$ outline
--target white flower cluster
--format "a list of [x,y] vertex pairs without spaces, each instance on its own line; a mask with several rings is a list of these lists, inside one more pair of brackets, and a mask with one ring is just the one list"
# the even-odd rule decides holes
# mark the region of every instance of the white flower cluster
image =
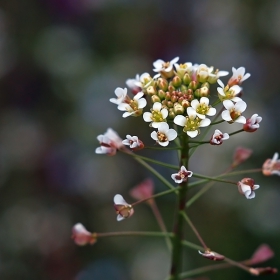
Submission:
[[[226,71],[220,71],[208,66],[204,64],[193,64],[189,62],[178,64],[179,56],[167,62],[159,59],[153,63],[154,68],[153,71],[157,73],[153,78],[149,73],[137,74],[135,79],[129,79],[125,82],[135,96],[131,99],[127,94],[127,88],[122,88],[118,87],[115,91],[116,97],[109,100],[118,106],[119,110],[124,111],[123,117],[133,116],[135,117],[143,115],[144,121],[150,123],[150,127],[157,129],[151,133],[151,137],[161,146],[166,146],[178,136],[177,132],[174,128],[169,128],[170,123],[181,126],[183,130],[189,137],[193,138],[199,135],[201,127],[206,127],[210,125],[212,121],[207,117],[212,117],[216,115],[216,108],[210,105],[210,84],[218,83],[217,91],[219,99],[213,104],[217,105],[222,102],[225,110],[221,112],[221,119],[231,124],[235,122],[243,124],[245,131],[252,132],[257,129],[262,118],[255,114],[247,120],[242,114],[245,110],[247,105],[240,97],[242,89],[240,86],[242,82],[249,78],[250,74],[245,72],[245,67],[232,68],[233,73],[226,86],[219,78],[230,74]],[[220,145],[222,141],[229,138],[227,133],[225,138],[222,132],[216,130],[211,139],[209,144],[216,145]],[[146,100],[152,101],[152,106],[149,112],[143,112],[143,110],[150,102]]]

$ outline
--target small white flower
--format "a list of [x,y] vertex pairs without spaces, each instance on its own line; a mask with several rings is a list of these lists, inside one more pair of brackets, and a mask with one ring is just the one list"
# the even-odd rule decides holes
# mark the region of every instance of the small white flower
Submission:
[[233,67],[232,66],[232,70],[233,74],[228,83],[228,85],[232,86],[233,85],[240,85],[240,84],[251,76],[251,74],[247,73],[245,75],[245,69],[244,67],[240,67],[237,69]]
[[135,150],[142,149],[144,146],[143,142],[140,140],[139,140],[137,136],[126,135],[126,139],[121,142],[125,145],[131,146],[129,147],[133,150]]
[[181,64],[179,64],[175,63],[174,65],[177,73],[179,77],[184,78],[182,77],[186,74],[184,73],[191,73],[192,69],[192,63],[188,62],[187,63]]
[[216,129],[210,141],[210,144],[213,145],[220,145],[224,142],[222,141],[229,139],[229,134],[227,133],[222,133],[220,130]]
[[201,98],[198,102],[198,99],[196,99],[192,100],[191,105],[192,109],[193,107],[196,112],[196,115],[201,119],[205,119],[205,115],[212,116],[214,116],[216,113],[216,109],[209,106],[209,99],[206,97],[201,97]]
[[142,90],[141,86],[139,86],[139,82],[141,85],[140,77],[138,73],[135,78],[136,79],[128,79],[126,80],[126,84],[131,90],[133,94],[136,94]]
[[254,114],[250,117],[252,118],[247,119],[246,122],[243,127],[244,131],[248,132],[252,132],[256,131],[259,127],[259,123],[262,121],[262,117],[258,116],[258,114]]
[[238,85],[234,85],[230,87],[227,84],[226,88],[221,80],[217,80],[218,84],[221,86],[217,88],[217,89],[219,96],[220,100],[231,100],[235,102],[241,101],[242,99],[237,96],[240,92],[243,89]]
[[144,88],[145,88],[150,85],[150,84],[153,80],[153,79],[150,75],[150,74],[146,72],[142,74],[141,74],[138,80],[135,80],[134,84],[136,84],[134,85],[143,89]]
[[179,58],[180,57],[177,57],[173,59],[170,62],[166,62],[160,59],[156,60],[153,64],[154,68],[153,71],[156,72],[165,72],[169,73],[173,68],[173,65],[178,62]]
[[253,191],[257,189],[261,186],[255,184],[254,180],[250,178],[245,178],[243,179],[237,183],[238,189],[240,193],[244,195],[247,199],[251,199],[255,197],[255,192]]
[[168,115],[168,111],[166,108],[162,108],[162,104],[158,102],[155,102],[151,111],[152,112],[146,112],[143,114],[143,118],[145,122],[151,122],[151,126],[155,128],[159,128],[158,127],[161,122],[165,122]]
[[131,217],[134,213],[134,208],[133,210],[132,205],[128,204],[120,194],[116,194],[114,197],[114,207],[116,211],[117,215],[117,221],[120,221],[126,218],[127,218]]
[[164,146],[164,147],[168,145],[170,141],[174,140],[177,136],[177,132],[173,129],[169,129],[169,125],[167,123],[163,122],[164,123],[160,123],[158,127],[158,132],[154,131],[151,134],[152,139],[156,140],[159,145]]
[[222,113],[222,119],[223,119],[228,122],[231,123],[235,122],[245,124],[246,122],[246,118],[243,116],[240,115],[246,110],[247,105],[243,100],[236,102],[236,104],[229,100],[225,100],[224,99],[223,104],[226,109]]
[[215,83],[219,77],[225,76],[229,74],[227,71],[220,71],[216,70],[214,73],[214,69],[211,65],[211,68],[204,64],[196,65],[197,66],[193,69],[196,69],[196,73],[197,77],[200,82],[205,82],[207,81],[211,83]]
[[186,117],[182,115],[177,115],[174,119],[174,123],[178,125],[183,127],[183,131],[186,133],[192,138],[196,137],[199,133],[199,128],[209,126],[211,122],[210,119],[206,118],[204,119],[200,119],[197,117],[196,116],[196,112],[193,107],[189,107],[188,106],[187,111],[188,116]]
[[172,174],[171,177],[175,182],[175,183],[179,184],[183,182],[187,181],[188,177],[190,177],[194,174],[193,173],[192,171],[188,171],[185,167],[186,166],[181,166],[180,171],[177,173]]
[[134,96],[133,100],[131,100],[127,103],[122,103],[118,105],[118,109],[121,111],[126,111],[123,115],[124,119],[125,118],[129,116],[137,116],[141,115],[143,110],[142,110],[147,104],[147,102],[145,98],[142,98],[144,94],[143,92],[139,92]]
[[116,151],[121,148],[123,147],[122,139],[119,136],[113,129],[110,128],[109,127],[104,135],[98,135],[97,138],[100,143],[101,146],[97,148],[96,148],[95,152],[98,154],[102,154],[115,155]]
[[110,100],[109,101],[113,103],[118,105],[124,102],[125,102],[125,101],[127,97],[127,88],[121,88],[119,87],[115,89],[115,96],[116,94],[117,98],[110,98]]

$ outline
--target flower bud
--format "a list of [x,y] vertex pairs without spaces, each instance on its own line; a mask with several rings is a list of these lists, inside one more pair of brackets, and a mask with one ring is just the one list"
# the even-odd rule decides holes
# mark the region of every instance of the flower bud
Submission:
[[172,101],[168,101],[167,103],[167,107],[172,108],[173,108],[174,105]]
[[72,229],[72,238],[77,245],[82,246],[89,244],[94,244],[96,241],[96,236],[88,231],[86,229],[81,223],[78,223],[74,225]]
[[233,159],[232,167],[235,167],[240,164],[247,160],[252,154],[253,151],[250,149],[248,149],[243,147],[240,147],[236,148]]
[[248,263],[251,265],[253,265],[261,263],[266,261],[270,259],[274,256],[274,253],[272,249],[266,244],[261,244],[256,250],[252,256],[250,260],[248,260]]
[[181,105],[185,108],[190,107],[190,102],[188,100],[184,99],[183,101],[182,99]]
[[[150,198],[153,194],[154,190],[154,185],[152,180],[150,179],[146,179],[143,181],[132,189],[131,188],[130,194],[133,198],[137,200],[141,200]],[[153,203],[153,199],[149,199],[148,201],[147,199],[147,203],[151,204]]]
[[174,109],[175,108],[169,108],[169,112],[168,116],[172,119],[174,119],[176,116]]
[[173,102],[173,103],[177,102],[178,98],[176,95],[172,95],[171,98],[171,102]]
[[210,91],[208,87],[204,86],[206,87],[202,87],[194,91],[196,92],[194,94],[196,98],[206,97],[209,96]]
[[159,78],[157,82],[158,84],[158,86],[161,90],[166,91],[168,87],[168,83],[166,79],[164,78]]
[[191,83],[191,78],[189,74],[187,73],[186,73],[183,78],[183,82],[185,85],[189,85],[190,81]]
[[173,80],[172,81],[172,85],[175,87],[179,87],[181,85],[182,81],[180,77],[178,76],[174,76]]
[[168,87],[168,91],[171,92],[175,91],[175,87],[170,83]]
[[259,127],[259,123],[260,123],[262,119],[263,118],[257,115],[259,114],[253,114],[251,118],[247,119],[246,122],[243,127],[243,130],[247,132],[252,132],[256,131]]
[[270,274],[275,274],[279,271],[275,268],[269,267],[262,267],[258,268],[250,268],[249,271],[251,274],[256,276]]
[[180,103],[176,102],[174,105],[174,111],[176,115],[182,115],[184,113],[185,109]]
[[161,89],[158,91],[158,95],[160,99],[165,99],[166,97],[166,92]]
[[185,92],[186,94],[188,90],[187,86],[183,85],[180,86],[181,93],[185,94]]
[[198,87],[199,83],[196,81],[191,81],[188,87],[188,89],[196,90]]
[[161,102],[161,98],[160,100],[159,96],[155,95],[153,95],[152,94],[151,99],[153,103],[157,102]]
[[170,92],[166,92],[165,100],[166,99],[168,102],[171,98],[171,96]]
[[149,95],[152,95],[156,94],[156,89],[152,86],[150,86],[146,89],[148,90],[146,90]]

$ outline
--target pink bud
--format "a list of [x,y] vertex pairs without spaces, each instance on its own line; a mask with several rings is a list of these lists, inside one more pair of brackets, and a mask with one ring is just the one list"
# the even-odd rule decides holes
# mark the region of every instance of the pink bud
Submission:
[[252,265],[264,262],[270,259],[274,256],[274,253],[270,247],[266,244],[261,244],[256,250],[249,261],[250,265]]
[[[137,200],[141,200],[150,198],[153,194],[154,190],[154,185],[152,180],[150,179],[146,179],[137,185],[132,189],[131,188],[130,194],[133,198]],[[146,201],[149,202],[151,202],[151,200]]]
[[96,242],[96,238],[93,234],[86,230],[86,228],[80,223],[78,223],[74,225],[72,229],[72,238],[77,245],[82,246],[89,244],[93,244]]
[[203,253],[200,251],[198,251],[199,253],[200,254],[205,258],[216,261],[220,261],[224,260],[225,257],[222,255],[214,252],[210,250],[205,250],[205,252]]
[[259,114],[253,114],[251,118],[247,119],[246,122],[243,127],[243,130],[247,132],[252,132],[256,131],[259,127],[259,123],[260,123],[262,119],[263,118],[257,115]]
[[250,268],[249,270],[252,275],[257,275],[255,276],[270,274],[275,274],[279,271],[275,268],[269,267],[262,267],[260,268]]
[[248,149],[243,147],[239,147],[237,148],[236,149],[233,158],[233,159],[232,167],[235,167],[240,164],[247,160],[251,155],[253,151],[250,149]]

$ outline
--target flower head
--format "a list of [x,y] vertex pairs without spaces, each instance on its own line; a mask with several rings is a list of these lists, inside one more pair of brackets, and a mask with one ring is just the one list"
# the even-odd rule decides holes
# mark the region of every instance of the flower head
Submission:
[[134,210],[130,204],[128,204],[120,194],[116,194],[114,197],[114,207],[116,211],[117,215],[117,221],[120,221],[126,218],[128,218],[132,216],[134,212]]
[[225,100],[224,99],[223,104],[226,109],[222,113],[222,118],[229,123],[238,122],[236,123],[241,123],[245,124],[246,123],[246,119],[245,117],[241,115],[245,110],[247,106],[247,105],[243,100],[236,102],[236,104],[229,100]]
[[255,192],[253,191],[257,189],[261,186],[258,185],[255,185],[255,181],[253,179],[249,178],[243,178],[242,180],[237,183],[238,189],[240,193],[244,195],[247,199],[251,199],[255,197]]
[[177,132],[173,129],[169,129],[169,125],[167,123],[163,122],[159,124],[158,128],[158,132],[154,131],[151,134],[152,139],[156,140],[159,145],[164,146],[164,147],[168,145],[170,141],[174,140],[177,136]]
[[126,111],[123,115],[124,119],[125,118],[129,116],[139,116],[141,115],[143,110],[142,109],[146,106],[147,102],[145,98],[143,98],[144,93],[143,92],[139,92],[134,96],[133,100],[127,100],[123,103],[121,103],[118,105],[118,109],[121,111]]
[[278,159],[279,155],[276,151],[272,159],[267,159],[264,163],[262,167],[262,173],[266,176],[270,176],[275,174],[276,175],[280,176],[280,160]]
[[109,128],[108,128],[105,134],[97,136],[98,141],[99,141],[101,146],[97,148],[96,148],[95,152],[98,154],[100,154],[115,155],[115,154],[117,150],[122,148],[123,146],[122,140],[119,136],[113,129]]
[[244,131],[248,132],[252,132],[256,131],[259,127],[259,123],[262,121],[262,117],[258,116],[258,114],[253,114],[251,118],[247,119],[246,122],[243,127]]
[[138,138],[137,136],[126,135],[126,139],[121,142],[125,145],[131,146],[129,147],[133,150],[139,150],[144,148],[144,146],[143,142],[139,139]]
[[166,62],[160,59],[156,60],[153,64],[154,68],[153,71],[155,72],[159,72],[166,77],[170,77],[173,73],[173,65],[178,62],[179,58],[180,57],[177,57],[173,59],[169,62]]
[[224,260],[225,257],[222,255],[212,251],[210,249],[206,249],[208,250],[205,250],[205,252],[198,251],[199,253],[200,254],[205,258],[216,261],[220,261]]
[[143,118],[145,122],[151,122],[151,126],[155,128],[159,128],[157,127],[161,124],[159,123],[165,122],[168,115],[168,111],[166,108],[162,108],[162,104],[158,102],[155,102],[153,105],[153,109],[152,107],[151,112],[146,112],[143,114]]
[[[137,200],[141,200],[150,198],[153,194],[154,190],[154,184],[152,180],[148,178],[149,179],[146,179],[137,185],[132,189],[131,188],[130,194],[133,198]],[[153,203],[151,202],[154,200],[150,199],[146,201],[149,203]]]
[[247,148],[241,147],[237,147],[235,150],[233,157],[233,160],[232,167],[235,167],[240,164],[247,160],[252,154],[253,152],[252,150]]
[[197,116],[201,119],[205,119],[205,115],[212,116],[214,116],[216,113],[216,109],[209,106],[209,99],[206,97],[201,97],[200,100],[196,99],[192,100],[191,103],[191,107],[194,108],[195,111]]
[[233,67],[232,66],[232,70],[233,74],[231,78],[229,79],[228,84],[230,87],[234,85],[240,85],[240,84],[251,76],[251,74],[247,73],[245,75],[245,69],[244,67],[240,67],[237,69]]
[[199,128],[208,126],[211,122],[210,119],[206,118],[202,119],[202,120],[196,116],[196,112],[194,108],[190,107],[188,107],[187,110],[188,116],[186,117],[182,115],[177,115],[174,119],[174,123],[178,125],[183,127],[183,131],[186,133],[192,138],[196,137],[199,133]]
[[126,80],[126,84],[131,90],[133,94],[136,94],[142,90],[141,86],[139,86],[139,83],[141,83],[139,74],[137,74],[135,78],[136,79],[128,79]]
[[175,173],[171,175],[171,177],[175,182],[175,183],[179,184],[183,182],[185,182],[189,179],[187,178],[190,177],[194,174],[193,173],[192,171],[188,171],[185,167],[186,166],[181,166],[181,167],[178,173]]
[[221,80],[217,80],[217,81],[220,86],[220,87],[217,88],[218,94],[221,101],[227,100],[231,100],[235,102],[237,102],[241,100],[241,98],[237,96],[240,94],[240,93],[242,89],[240,86],[236,85],[235,85],[231,87],[228,85],[227,84],[226,88]]
[[222,141],[229,139],[229,134],[227,133],[222,133],[220,130],[216,129],[210,141],[210,144],[213,145],[220,145],[224,142]]
[[72,238],[77,245],[83,246],[89,244],[94,244],[96,241],[96,236],[88,231],[86,229],[81,223],[78,223],[74,225],[72,229]]
[[109,101],[113,103],[118,105],[126,101],[128,97],[127,96],[127,88],[121,88],[119,87],[115,89],[115,96],[116,94],[117,98],[110,98],[110,100]]

